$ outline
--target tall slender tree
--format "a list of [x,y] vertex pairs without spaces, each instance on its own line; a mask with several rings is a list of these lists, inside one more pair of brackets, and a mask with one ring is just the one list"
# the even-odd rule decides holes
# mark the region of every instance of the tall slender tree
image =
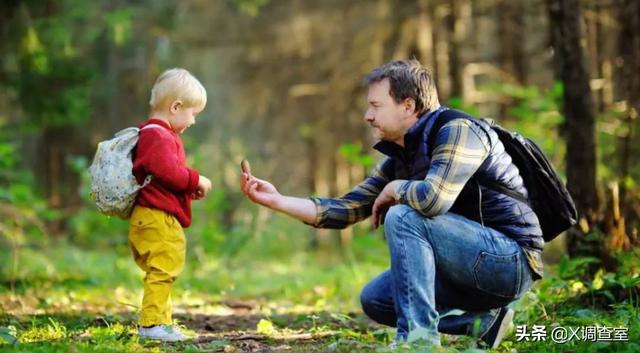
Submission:
[[584,233],[588,232],[595,224],[595,217],[598,204],[596,189],[596,152],[595,117],[589,83],[589,76],[584,61],[583,49],[581,45],[581,33],[580,26],[581,16],[579,0],[547,0],[550,21],[551,39],[554,52],[554,69],[556,79],[564,84],[562,108],[566,121],[564,128],[567,144],[566,164],[568,187],[574,198],[580,215],[580,231],[574,229],[568,232],[567,247],[570,256],[585,255],[597,255],[600,247],[592,242],[587,242]]
[[[620,58],[622,59],[621,72],[623,98],[626,102],[626,113],[624,119],[624,124],[627,132],[621,137],[620,146],[621,183],[620,196],[623,217],[627,218],[628,229],[623,230],[633,235],[632,227],[639,222],[640,212],[633,212],[633,203],[637,202],[628,188],[628,180],[632,180],[632,168],[639,161],[638,154],[640,150],[640,145],[637,140],[637,132],[640,127],[638,116],[640,112],[640,78],[638,74],[640,70],[640,2],[631,0],[624,0],[619,10],[619,21],[621,25],[621,31],[619,35],[618,47]],[[635,242],[639,241],[636,235]]]
[[512,1],[502,0],[498,2],[497,10],[498,12],[498,37],[500,45],[499,60],[501,68],[515,78],[519,84],[527,84],[527,67],[524,49],[525,42],[524,38],[525,34],[524,7],[522,0],[514,0]]

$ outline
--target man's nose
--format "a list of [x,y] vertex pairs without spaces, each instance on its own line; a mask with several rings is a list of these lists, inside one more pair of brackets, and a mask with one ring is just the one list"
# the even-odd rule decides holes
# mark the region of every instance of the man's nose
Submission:
[[371,114],[369,110],[367,110],[364,115],[364,119],[366,122],[370,122],[374,120],[374,116],[375,115]]

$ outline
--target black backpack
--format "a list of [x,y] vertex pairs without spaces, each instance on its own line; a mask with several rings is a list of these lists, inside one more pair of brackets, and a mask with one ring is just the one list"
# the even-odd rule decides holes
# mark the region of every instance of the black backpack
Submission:
[[[495,131],[506,150],[519,170],[525,186],[527,189],[529,198],[493,181],[477,180],[480,184],[528,204],[536,214],[540,222],[544,240],[548,242],[552,240],[562,232],[577,224],[577,212],[575,204],[566,187],[546,157],[537,144],[515,132],[509,131],[496,124],[492,124],[491,128]],[[475,118],[457,110],[448,109],[439,114],[430,131],[427,141],[430,153],[432,153],[436,136],[441,127],[450,121],[456,119],[475,119]]]

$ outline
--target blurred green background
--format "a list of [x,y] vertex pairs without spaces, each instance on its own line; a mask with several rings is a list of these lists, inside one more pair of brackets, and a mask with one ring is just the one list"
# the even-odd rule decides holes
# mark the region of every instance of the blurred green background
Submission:
[[[536,301],[520,320],[557,320],[544,309],[583,294],[594,300],[578,299],[567,317],[586,307],[611,313],[611,305],[629,305],[621,317],[638,311],[638,223],[640,211],[638,118],[640,69],[640,8],[634,1],[414,0],[234,0],[136,1],[4,0],[0,5],[0,228],[0,313],[7,315],[0,325],[8,327],[15,317],[66,309],[105,312],[135,311],[141,295],[141,274],[128,253],[127,222],[99,214],[88,198],[87,169],[98,142],[147,118],[150,89],[157,75],[171,67],[185,67],[201,80],[208,91],[208,104],[195,125],[183,135],[190,165],[212,179],[215,189],[206,199],[193,203],[194,223],[187,231],[189,246],[186,270],[177,283],[174,299],[183,311],[193,307],[215,314],[227,300],[257,301],[262,309],[303,305],[309,310],[359,312],[358,294],[363,285],[390,264],[382,231],[372,232],[367,222],[342,231],[316,230],[248,202],[239,191],[239,160],[249,158],[256,176],[270,180],[285,194],[330,196],[345,193],[366,175],[381,155],[371,149],[372,137],[362,117],[366,104],[362,78],[370,70],[390,60],[415,57],[433,71],[443,104],[492,119],[537,141],[576,193],[583,220],[567,245],[562,237],[545,248],[549,277],[535,288]],[[567,94],[580,79],[566,80],[557,59],[569,60],[552,35],[555,19],[549,10],[556,2],[568,7],[580,26],[576,35],[582,51],[583,74],[593,126],[566,112],[574,103]],[[569,153],[566,144],[578,134],[591,138],[596,148]],[[572,153],[594,155],[590,164],[571,157]]]

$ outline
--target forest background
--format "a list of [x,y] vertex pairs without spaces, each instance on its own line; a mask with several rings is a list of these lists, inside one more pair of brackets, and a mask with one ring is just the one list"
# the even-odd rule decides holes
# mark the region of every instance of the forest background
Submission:
[[[640,219],[640,119],[640,2],[632,0],[336,0],[314,1],[292,0],[140,0],[134,1],[6,0],[0,3],[0,224],[0,343],[0,351],[69,351],[151,351],[158,349],[183,351],[380,350],[392,333],[364,318],[357,299],[361,287],[390,264],[382,231],[372,231],[367,221],[343,231],[317,230],[249,203],[239,191],[239,160],[248,157],[257,176],[272,181],[284,194],[338,196],[360,181],[382,156],[371,149],[372,136],[362,117],[367,103],[361,78],[372,69],[392,59],[417,58],[434,73],[443,104],[492,119],[538,142],[567,182],[582,216],[578,225],[544,248],[547,274],[518,305],[516,324],[583,327],[597,325],[628,329],[628,340],[595,342],[580,338],[566,343],[519,341],[512,336],[498,351],[545,352],[639,351],[640,268],[638,231]],[[150,89],[157,74],[170,67],[187,67],[208,89],[208,106],[184,137],[190,164],[212,179],[215,189],[205,200],[194,203],[194,225],[188,229],[188,263],[174,294],[179,319],[197,339],[185,345],[158,347],[139,343],[133,334],[142,278],[129,253],[126,221],[99,215],[88,196],[88,167],[98,142],[147,118]],[[450,350],[486,349],[472,340],[452,340]]]

